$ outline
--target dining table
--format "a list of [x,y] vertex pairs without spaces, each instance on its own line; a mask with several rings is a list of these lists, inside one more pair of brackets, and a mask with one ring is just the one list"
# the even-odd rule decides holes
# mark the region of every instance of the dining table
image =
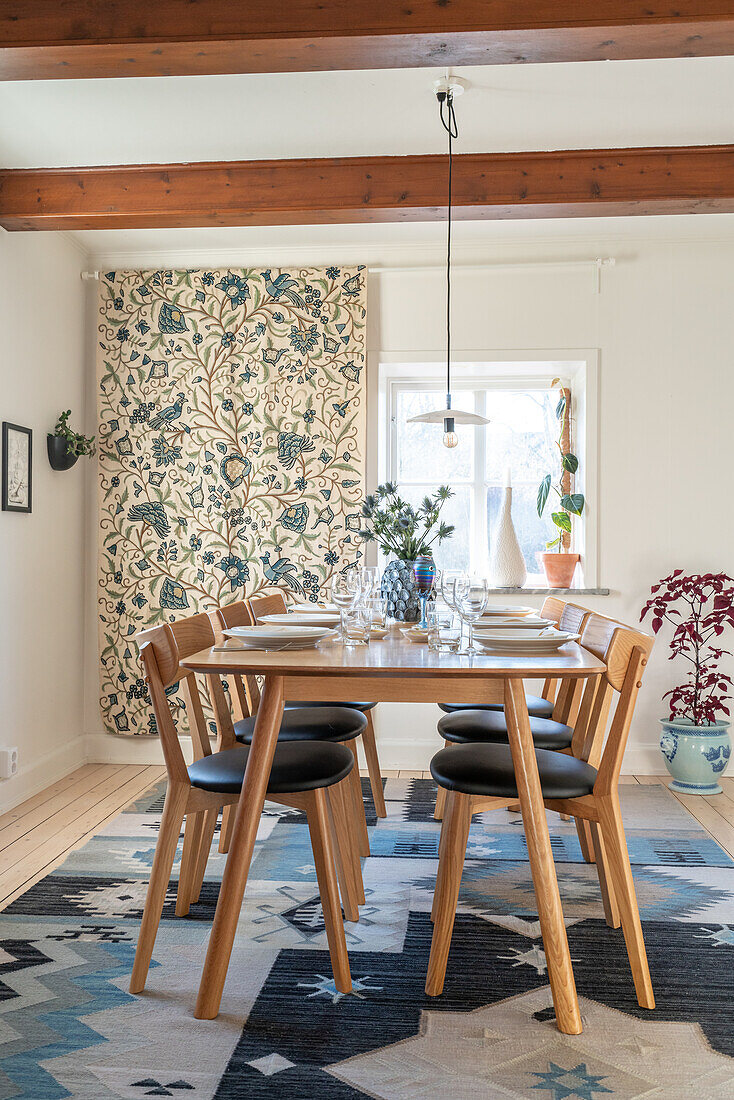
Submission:
[[447,653],[430,650],[426,644],[414,644],[395,629],[383,639],[352,648],[330,638],[312,649],[272,650],[248,648],[232,643],[220,644],[187,657],[181,665],[200,674],[262,676],[262,692],[194,1013],[198,1019],[214,1019],[218,1014],[278,736],[285,700],[368,700],[376,702],[504,703],[509,739],[557,1026],[565,1034],[578,1034],[583,1030],[525,695],[525,681],[597,678],[604,673],[605,664],[574,641],[542,656]]

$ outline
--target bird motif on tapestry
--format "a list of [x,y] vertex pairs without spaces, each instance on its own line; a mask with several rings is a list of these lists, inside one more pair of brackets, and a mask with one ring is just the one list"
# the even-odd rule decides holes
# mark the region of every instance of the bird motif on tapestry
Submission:
[[174,404],[163,409],[154,417],[149,422],[150,427],[154,429],[162,429],[165,425],[169,425],[181,417],[185,400],[185,393],[179,392],[176,396],[176,400]]
[[307,436],[291,432],[280,432],[278,436],[277,451],[279,460],[285,469],[291,469],[301,454],[315,449],[313,441]]
[[154,529],[160,538],[164,538],[170,531],[170,525],[163,504],[159,502],[145,502],[131,506],[128,512],[128,519],[134,522],[141,521]]
[[260,273],[265,282],[265,287],[272,300],[277,302],[282,296],[286,298],[294,305],[302,309],[307,309],[306,304],[302,297],[293,291],[291,288],[298,285],[296,280],[292,279],[288,272],[281,272],[274,281],[271,279],[272,272],[270,268],[265,271]]
[[263,571],[266,578],[273,584],[280,584],[284,582],[292,589],[299,594],[304,594],[303,587],[297,579],[289,574],[298,568],[290,559],[280,558],[274,563],[270,564],[270,552],[266,551],[259,559],[263,564]]

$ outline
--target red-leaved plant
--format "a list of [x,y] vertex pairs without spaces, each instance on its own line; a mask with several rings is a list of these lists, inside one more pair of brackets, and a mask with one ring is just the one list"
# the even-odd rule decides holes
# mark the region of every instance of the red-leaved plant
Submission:
[[712,725],[730,714],[727,703],[733,680],[718,668],[721,658],[731,653],[712,642],[723,634],[727,626],[734,626],[734,579],[725,574],[712,574],[684,576],[682,570],[675,570],[671,575],[652,587],[651,596],[640,616],[641,620],[651,613],[653,633],[657,634],[666,620],[674,626],[670,659],[682,656],[691,664],[688,682],[674,688],[663,697],[670,699],[670,720],[686,719],[696,726]]

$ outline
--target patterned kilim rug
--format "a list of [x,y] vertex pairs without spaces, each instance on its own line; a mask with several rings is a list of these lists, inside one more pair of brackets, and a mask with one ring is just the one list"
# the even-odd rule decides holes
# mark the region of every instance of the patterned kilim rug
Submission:
[[423,991],[432,928],[429,916],[439,833],[431,817],[435,787],[427,780],[386,780],[389,818],[377,823],[365,784],[373,855],[364,866],[366,901],[359,923],[347,925],[354,993],[342,997],[333,985],[305,820],[299,813],[269,806],[263,819],[220,1015],[216,1021],[195,1021],[192,1011],[224,860],[213,853],[200,901],[186,919],[174,919],[174,891],[168,897],[145,995],[130,997],[127,987],[163,798],[163,787],[151,791],[0,915],[0,1096],[36,1100],[164,1097],[329,1100],[368,1097],[396,1100],[484,1100],[489,1097],[589,1100],[605,1097],[722,1100],[734,1097],[734,864],[663,788],[623,786],[623,808],[658,1008],[651,1014],[636,1005],[622,934],[604,924],[595,869],[583,863],[573,826],[548,815],[584,1023],[582,1036],[564,1037],[556,1030],[520,819],[503,811],[485,816],[473,824],[444,996],[431,1001]]

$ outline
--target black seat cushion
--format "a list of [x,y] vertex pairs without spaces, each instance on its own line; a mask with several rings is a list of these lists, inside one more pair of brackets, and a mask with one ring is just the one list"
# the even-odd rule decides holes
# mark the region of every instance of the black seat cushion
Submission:
[[[474,795],[518,798],[518,793],[510,747],[499,744],[465,744],[450,746],[438,752],[432,759],[430,769],[433,777],[439,785],[449,790]],[[575,798],[591,793],[597,774],[597,770],[586,763],[568,755],[536,748],[539,775],[544,798]]]
[[296,709],[309,708],[334,707],[348,708],[364,712],[373,709],[377,704],[373,702],[357,702],[353,701],[345,702],[311,701],[285,701],[285,711]]
[[[354,760],[351,750],[345,746],[321,741],[280,743],[276,749],[267,790],[270,794],[303,792],[337,784],[351,772]],[[250,748],[239,746],[212,754],[194,762],[187,770],[193,787],[220,793],[237,793],[241,788]]]
[[[445,740],[459,744],[470,742],[493,743],[508,743],[506,716],[504,712],[474,709],[458,711],[452,714],[446,714],[438,721],[438,731]],[[530,718],[529,724],[536,748],[559,750],[567,748],[571,745],[573,734],[573,727],[548,719]]]
[[[551,718],[554,706],[553,702],[544,698],[526,693],[526,700],[528,708],[528,712],[531,717]],[[468,709],[478,709],[490,711],[502,711],[505,707],[500,703],[479,705],[475,704],[466,704],[438,703],[440,709],[449,714]]]
[[[311,707],[285,711],[282,718],[279,736],[279,742],[314,741],[340,742],[353,739],[363,732],[367,724],[365,716],[360,711],[332,705],[317,708]],[[253,716],[234,722],[235,737],[240,743],[251,744],[256,718]]]

